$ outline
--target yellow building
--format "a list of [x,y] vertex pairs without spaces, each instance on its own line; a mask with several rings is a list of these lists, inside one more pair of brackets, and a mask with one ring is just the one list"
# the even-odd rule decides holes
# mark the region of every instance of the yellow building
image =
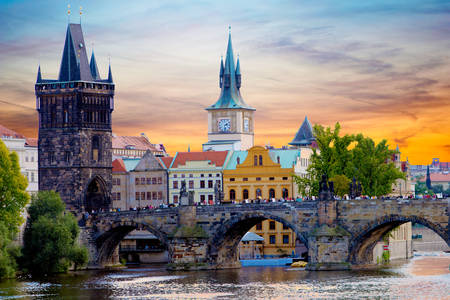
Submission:
[[296,253],[296,235],[290,228],[278,222],[268,219],[270,220],[265,220],[251,228],[250,231],[265,239],[262,243],[241,241],[239,245],[240,255],[240,259],[251,258],[257,258],[261,257],[265,258],[286,256],[290,256],[293,254],[300,255],[303,253]]
[[260,146],[255,146],[246,151],[233,151],[232,155],[223,172],[224,196],[224,202],[240,202],[259,199],[261,200],[284,199],[292,198],[293,193],[293,184],[292,176],[295,170],[295,166],[300,162],[300,150],[287,149],[273,150],[266,149]]

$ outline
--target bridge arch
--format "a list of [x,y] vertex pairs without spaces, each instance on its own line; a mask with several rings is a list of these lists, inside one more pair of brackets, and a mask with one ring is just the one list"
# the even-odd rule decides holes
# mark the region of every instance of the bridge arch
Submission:
[[259,212],[257,213],[242,213],[234,216],[222,223],[218,224],[214,235],[209,239],[207,249],[207,256],[211,264],[216,266],[216,268],[227,268],[238,267],[240,266],[238,254],[238,245],[244,235],[255,225],[265,220],[270,219],[281,223],[294,231],[296,235],[296,239],[300,240],[308,249],[307,239],[306,234],[298,230],[297,226],[283,218],[268,212]]
[[374,220],[368,223],[359,231],[352,234],[353,238],[350,243],[349,252],[349,261],[354,264],[360,264],[371,263],[373,258],[373,250],[377,242],[381,240],[384,235],[398,226],[408,222],[418,223],[427,227],[434,231],[436,233],[450,246],[450,238],[445,228],[424,218],[415,216],[388,215]]
[[144,221],[115,221],[106,225],[103,229],[101,234],[95,238],[95,242],[97,249],[97,255],[96,260],[98,265],[102,266],[117,263],[114,260],[114,252],[117,248],[119,244],[124,238],[127,235],[132,231],[136,229],[142,229],[150,232],[157,237],[162,244],[169,252],[170,257],[170,249],[167,234],[158,229],[152,225]]

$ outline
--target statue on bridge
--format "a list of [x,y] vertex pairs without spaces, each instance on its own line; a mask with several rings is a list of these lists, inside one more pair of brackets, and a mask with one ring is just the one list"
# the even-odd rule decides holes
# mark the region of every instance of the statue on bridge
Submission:
[[215,204],[219,204],[223,201],[224,195],[223,191],[222,191],[220,182],[216,182],[214,186],[215,202]]
[[362,192],[362,187],[360,182],[357,183],[355,177],[353,177],[353,179],[351,183],[349,185],[349,197],[350,199],[354,199],[357,197],[361,196]]
[[322,178],[319,184],[319,200],[330,200],[334,199],[334,184],[332,181],[328,182],[327,177],[324,173],[322,176]]
[[180,205],[190,205],[189,200],[189,196],[186,190],[186,182],[184,179],[182,182],[181,180],[180,197]]

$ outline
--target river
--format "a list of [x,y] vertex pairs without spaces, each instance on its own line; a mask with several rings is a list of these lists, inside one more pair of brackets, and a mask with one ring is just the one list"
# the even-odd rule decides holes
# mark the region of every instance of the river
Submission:
[[248,300],[253,299],[450,299],[450,254],[435,253],[415,257],[408,261],[398,262],[383,270],[312,272],[284,267],[247,267],[239,269],[229,270],[186,272],[167,272],[163,266],[132,267],[111,271],[84,271],[51,277],[44,280],[36,280],[25,278],[0,282],[0,299],[7,299],[164,299],[226,299],[235,298]]

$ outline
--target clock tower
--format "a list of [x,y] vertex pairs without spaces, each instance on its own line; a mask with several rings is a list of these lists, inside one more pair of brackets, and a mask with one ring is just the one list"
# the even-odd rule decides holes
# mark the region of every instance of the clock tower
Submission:
[[253,116],[255,109],[246,104],[240,93],[241,83],[241,77],[239,56],[235,65],[230,30],[229,35],[225,63],[221,58],[220,66],[219,85],[221,89],[221,93],[216,103],[206,108],[208,112],[208,142],[203,145],[203,151],[246,150],[254,146],[254,120]]

